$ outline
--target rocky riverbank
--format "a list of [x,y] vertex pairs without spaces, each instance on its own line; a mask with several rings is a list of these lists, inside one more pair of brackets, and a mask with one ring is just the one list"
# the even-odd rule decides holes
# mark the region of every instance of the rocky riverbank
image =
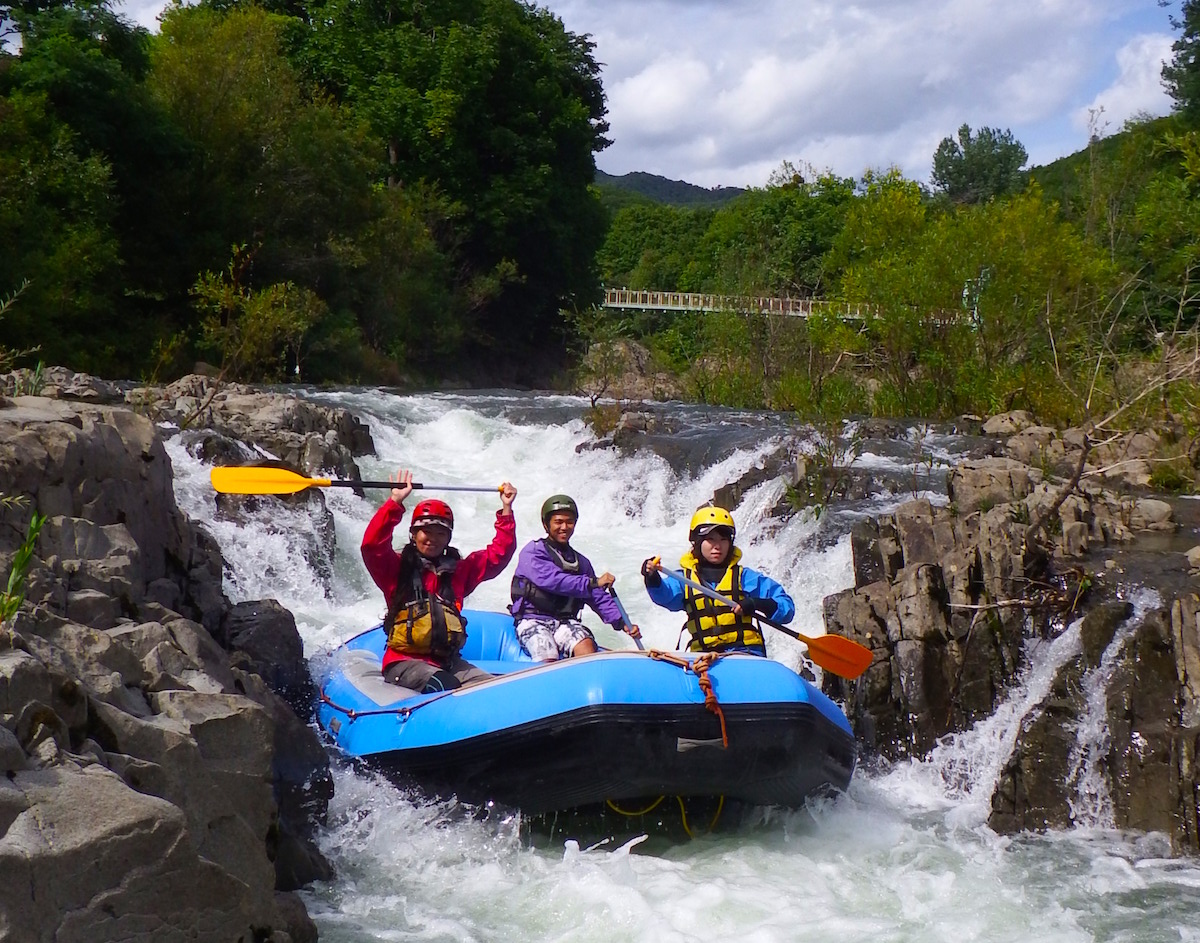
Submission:
[[[1082,434],[1036,427],[1026,414],[1012,414],[991,419],[983,431],[995,436],[1001,455],[961,463],[949,471],[945,507],[914,499],[891,514],[861,523],[852,533],[855,586],[824,600],[826,628],[872,648],[875,662],[855,685],[827,676],[826,690],[845,701],[864,752],[883,761],[928,753],[939,740],[990,716],[1028,666],[1030,653],[1077,623],[1079,642],[1056,672],[1044,697],[1027,713],[993,797],[989,824],[1000,833],[1070,827],[1086,770],[1103,784],[1087,787],[1110,798],[1116,827],[1164,833],[1177,853],[1200,853],[1197,819],[1200,796],[1200,549],[1200,507],[1195,500],[1170,500],[1144,491],[1159,437],[1134,433],[1085,455]],[[1077,733],[1090,711],[1098,711],[1108,737],[1088,755]],[[1130,599],[1140,587],[1154,590],[1158,599],[1135,619]],[[1074,467],[1084,474],[1072,485]]]
[[372,451],[370,435],[353,416],[294,399],[191,377],[164,389],[130,389],[60,370],[49,370],[37,396],[16,395],[31,379],[19,373],[0,382],[0,548],[0,571],[6,575],[35,513],[44,517],[25,584],[25,602],[0,633],[0,881],[0,938],[18,941],[311,941],[317,934],[294,890],[331,873],[311,838],[332,793],[325,749],[308,723],[314,694],[293,618],[270,599],[232,605],[222,591],[223,559],[211,536],[178,511],[163,435],[182,435],[198,454],[247,460],[246,444],[268,450],[302,469],[354,473],[353,456]]
[[[356,477],[355,457],[373,451],[369,433],[350,413],[192,376],[163,389],[133,388],[51,369],[38,396],[16,395],[30,386],[27,375],[0,378],[0,493],[23,502],[0,507],[0,572],[6,573],[34,512],[46,516],[30,568],[24,605],[0,635],[0,874],[0,937],[18,940],[313,940],[316,934],[294,890],[330,873],[311,836],[331,796],[325,749],[307,724],[314,694],[293,620],[270,599],[231,605],[222,590],[223,559],[212,539],[176,507],[164,436],[178,436],[192,453],[214,462],[253,461],[268,452],[304,471]],[[1200,502],[1167,500],[1144,491],[1157,444],[1149,436],[1110,443],[1105,454],[1082,455],[1078,436],[1034,426],[1028,416],[1010,415],[956,429],[971,434],[970,457],[945,474],[948,503],[919,499],[857,524],[852,535],[855,586],[824,601],[827,627],[871,647],[876,661],[855,686],[825,678],[828,690],[846,701],[868,763],[927,753],[941,739],[988,716],[1023,673],[1034,649],[1073,631],[1078,637],[1040,704],[1028,713],[992,802],[992,827],[1013,832],[1068,826],[1078,791],[1077,727],[1094,706],[1098,680],[1108,737],[1093,765],[1105,779],[1118,826],[1167,833],[1177,851],[1195,854],[1200,717],[1200,611],[1196,523]],[[720,491],[727,503],[766,478],[784,476],[796,498],[813,465],[787,451]],[[654,437],[653,421],[630,417],[617,448]],[[1132,588],[1154,587],[1161,597],[1130,621]],[[331,528],[308,549],[317,572],[332,553]],[[328,514],[315,488],[293,498],[319,519]],[[237,518],[243,500],[225,496],[219,513]],[[848,473],[846,494],[878,490]],[[1086,476],[1063,492],[1081,456]]]

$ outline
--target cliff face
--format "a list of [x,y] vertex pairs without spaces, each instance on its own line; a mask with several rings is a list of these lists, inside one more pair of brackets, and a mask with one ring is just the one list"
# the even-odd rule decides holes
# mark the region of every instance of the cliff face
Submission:
[[[1143,492],[1149,436],[1127,436],[1123,452],[1098,455],[1095,474],[1074,485],[1055,470],[1081,461],[1076,437],[1021,423],[1018,416],[1003,447],[1006,456],[963,463],[949,472],[947,508],[916,500],[858,527],[852,536],[856,586],[824,599],[826,628],[870,646],[876,660],[857,683],[826,677],[826,690],[845,701],[863,749],[890,759],[927,754],[941,737],[961,731],[992,713],[1029,664],[1029,653],[1079,620],[1077,650],[1059,666],[1043,699],[1024,717],[1011,755],[994,790],[989,825],[1002,832],[1064,828],[1075,823],[1079,807],[1106,795],[1116,827],[1165,833],[1178,853],[1200,854],[1197,820],[1200,794],[1200,576],[1184,550],[1197,542],[1195,532],[1178,541],[1170,503]],[[1127,599],[1140,585],[1157,590],[1162,603],[1136,616]],[[1077,733],[1088,714],[1098,714],[1107,732],[1101,743],[1084,744]],[[1039,439],[1040,468],[1028,464],[1031,436]],[[1030,526],[1042,517],[1049,522],[1043,530]]]
[[[24,941],[175,940],[311,940],[317,935],[293,890],[330,872],[309,836],[332,792],[325,750],[307,723],[313,693],[292,616],[270,600],[231,605],[222,592],[222,554],[209,536],[178,511],[172,489],[172,468],[151,418],[201,405],[211,425],[240,429],[253,442],[252,425],[291,446],[301,460],[339,465],[371,444],[353,417],[298,405],[295,400],[244,391],[224,412],[199,377],[191,381],[200,393],[189,403],[179,391],[129,393],[136,411],[117,387],[56,371],[47,392],[75,398],[0,397],[0,493],[19,502],[0,507],[0,572],[7,574],[34,512],[45,516],[26,584],[26,602],[0,633],[0,880],[0,938]],[[222,437],[211,429],[199,434],[200,447],[213,447]]]

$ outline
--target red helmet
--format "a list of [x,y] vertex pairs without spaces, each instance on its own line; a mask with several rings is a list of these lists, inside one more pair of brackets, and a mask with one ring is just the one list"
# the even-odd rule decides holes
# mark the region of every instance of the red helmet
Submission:
[[409,530],[414,530],[430,524],[440,525],[452,531],[454,524],[453,510],[444,502],[436,499],[428,499],[418,503],[414,509]]

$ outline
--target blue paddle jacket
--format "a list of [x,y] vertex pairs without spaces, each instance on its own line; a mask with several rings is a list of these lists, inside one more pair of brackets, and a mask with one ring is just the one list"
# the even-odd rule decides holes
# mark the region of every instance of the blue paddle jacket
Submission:
[[[693,637],[691,650],[730,649],[766,655],[761,635],[748,615],[737,619],[726,606],[699,595],[668,573],[662,572],[660,585],[645,587],[654,604],[672,611],[685,611],[690,616],[687,626]],[[795,615],[795,603],[779,583],[754,569],[741,565],[741,549],[734,547],[721,578],[715,583],[709,583],[697,572],[698,560],[690,550],[681,558],[680,565],[684,573],[694,580],[705,584],[731,598],[737,596],[773,600],[777,607],[770,620],[781,624],[789,622]],[[740,594],[720,584],[728,582],[731,568],[736,566],[739,577]],[[707,641],[701,641],[696,635],[702,630],[707,634]],[[740,628],[746,635],[745,640],[734,638]],[[722,628],[728,629],[729,635],[722,635]]]

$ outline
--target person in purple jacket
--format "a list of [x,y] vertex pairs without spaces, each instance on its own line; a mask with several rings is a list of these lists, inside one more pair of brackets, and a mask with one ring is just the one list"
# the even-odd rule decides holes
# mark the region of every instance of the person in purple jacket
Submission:
[[559,494],[546,499],[541,510],[541,519],[548,537],[528,542],[520,552],[511,587],[512,603],[510,607],[521,644],[534,660],[547,662],[597,652],[594,635],[578,618],[585,604],[590,606],[604,622],[636,639],[640,637],[639,626],[626,624],[609,590],[616,578],[607,572],[597,576],[590,561],[569,544],[578,519],[578,506],[569,496]]

